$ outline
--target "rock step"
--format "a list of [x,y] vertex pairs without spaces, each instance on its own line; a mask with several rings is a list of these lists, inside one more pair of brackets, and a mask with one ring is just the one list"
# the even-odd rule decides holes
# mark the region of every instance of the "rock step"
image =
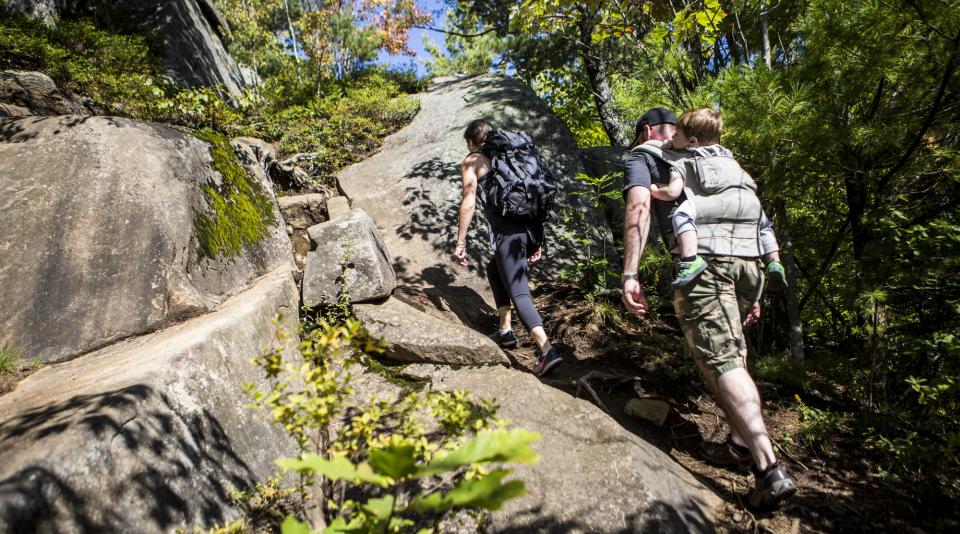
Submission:
[[353,306],[354,313],[372,335],[381,338],[389,344],[386,354],[388,358],[403,362],[425,362],[453,365],[497,364],[509,365],[508,357],[489,338],[473,330],[424,312],[396,298],[391,297],[381,304],[357,304]]
[[15,390],[0,399],[0,532],[54,532],[171,531],[179,527],[219,525],[239,517],[227,492],[232,488],[245,488],[275,472],[274,459],[296,450],[290,439],[262,415],[244,408],[249,400],[240,388],[247,382],[263,383],[261,372],[249,359],[275,343],[272,319],[280,312],[289,331],[297,326],[297,290],[288,267],[274,270],[212,312],[150,335],[130,339],[73,360],[42,369],[21,382]]
[[501,511],[495,512],[490,530],[494,532],[635,532],[682,533],[714,532],[714,510],[722,501],[665,453],[623,428],[612,418],[589,402],[542,383],[531,374],[497,366],[458,369],[418,363],[405,368],[404,374],[431,379],[433,390],[467,390],[477,397],[493,400],[498,407],[497,415],[511,422],[512,426],[539,432],[543,439],[533,446],[541,455],[538,463],[516,467],[515,473],[526,485],[529,495],[507,502]]

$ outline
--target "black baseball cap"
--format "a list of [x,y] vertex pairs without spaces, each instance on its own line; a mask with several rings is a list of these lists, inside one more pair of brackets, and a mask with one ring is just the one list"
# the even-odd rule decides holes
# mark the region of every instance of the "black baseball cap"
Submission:
[[663,107],[657,107],[649,110],[643,114],[636,124],[635,131],[635,136],[639,136],[642,131],[644,126],[651,125],[651,126],[664,123],[676,125],[677,118],[675,114],[668,109]]

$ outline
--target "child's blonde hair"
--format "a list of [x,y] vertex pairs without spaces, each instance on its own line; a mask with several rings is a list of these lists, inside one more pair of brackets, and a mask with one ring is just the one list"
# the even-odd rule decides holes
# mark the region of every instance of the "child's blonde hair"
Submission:
[[677,128],[688,138],[696,137],[699,145],[706,145],[719,144],[723,128],[723,121],[718,112],[708,108],[700,108],[687,111],[682,114],[677,121]]

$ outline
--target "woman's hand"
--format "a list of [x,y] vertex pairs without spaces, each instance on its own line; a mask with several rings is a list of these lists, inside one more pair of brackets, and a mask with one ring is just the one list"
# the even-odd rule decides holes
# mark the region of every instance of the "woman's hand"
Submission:
[[467,267],[466,241],[458,241],[453,254],[453,258],[456,263],[462,267]]
[[541,259],[542,255],[542,247],[538,247],[528,258],[528,263],[532,264],[535,263]]

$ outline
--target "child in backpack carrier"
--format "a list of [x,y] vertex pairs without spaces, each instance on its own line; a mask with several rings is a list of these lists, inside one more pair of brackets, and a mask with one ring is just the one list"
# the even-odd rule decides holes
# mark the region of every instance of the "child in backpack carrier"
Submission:
[[[685,155],[671,171],[668,185],[651,185],[651,195],[660,200],[676,200],[686,188],[687,198],[672,213],[672,222],[680,252],[677,277],[672,284],[675,289],[686,286],[705,270],[709,264],[697,254],[702,245],[698,231],[698,224],[706,230],[717,229],[707,239],[744,239],[758,241],[757,249],[766,264],[766,270],[771,287],[776,290],[786,289],[785,269],[779,260],[779,247],[756,194],[756,184],[735,161],[731,152],[720,144],[723,122],[717,112],[703,108],[687,111],[678,118],[674,138],[663,145],[664,149],[683,150]],[[743,228],[756,228],[751,235],[744,235]],[[747,223],[738,229],[737,222]]]

